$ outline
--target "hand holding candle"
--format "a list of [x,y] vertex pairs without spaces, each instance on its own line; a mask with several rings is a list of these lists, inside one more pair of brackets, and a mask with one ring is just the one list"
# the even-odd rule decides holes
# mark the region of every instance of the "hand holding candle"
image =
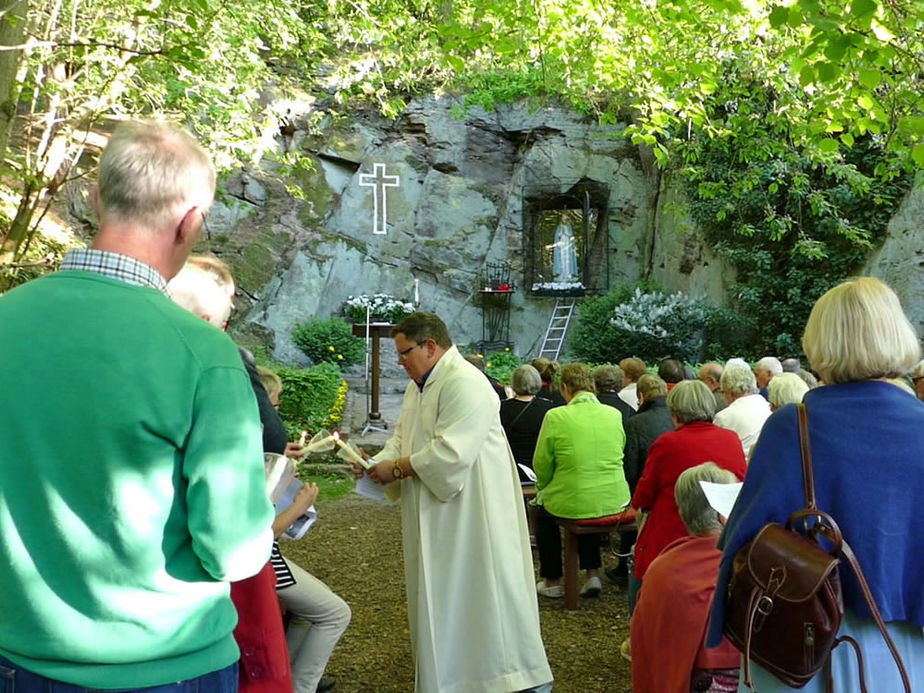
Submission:
[[322,429],[303,447],[301,453],[302,459],[311,453],[328,451],[333,449],[337,436],[336,432],[332,434]]
[[338,452],[338,456],[349,461],[359,465],[364,469],[368,470],[371,466],[369,462],[361,456],[361,455],[351,443],[341,440],[338,435],[334,442],[342,449]]

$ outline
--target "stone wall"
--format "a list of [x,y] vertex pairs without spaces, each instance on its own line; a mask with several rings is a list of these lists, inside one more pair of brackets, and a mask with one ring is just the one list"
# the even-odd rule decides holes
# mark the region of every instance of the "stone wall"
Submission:
[[[305,154],[314,167],[287,169],[268,161],[223,183],[224,193],[209,220],[209,248],[230,262],[241,287],[236,338],[268,344],[277,360],[305,363],[290,337],[294,324],[310,317],[336,315],[349,295],[382,292],[410,301],[415,277],[420,283],[420,308],[444,317],[457,344],[475,343],[482,338],[482,315],[478,303],[479,276],[488,262],[510,261],[517,290],[512,299],[510,337],[519,356],[537,355],[555,300],[536,296],[527,291],[524,208],[538,187],[546,194],[566,193],[577,181],[606,191],[605,243],[594,250],[601,272],[596,290],[649,278],[669,290],[685,292],[719,306],[735,286],[735,273],[717,258],[684,214],[680,186],[655,168],[650,152],[619,137],[622,126],[602,126],[560,107],[508,106],[489,112],[476,108],[464,112],[456,99],[432,97],[416,101],[394,122],[366,112],[315,123],[310,104],[291,118],[297,129],[279,145]],[[924,248],[917,222],[924,214],[924,193],[919,189],[908,196],[889,228],[889,238],[865,269],[895,286],[918,329],[924,333]],[[400,185],[387,190],[387,226],[385,235],[373,235],[373,192],[358,182],[376,163],[385,164],[387,174],[400,177]],[[392,355],[385,351],[386,373],[397,370]]]
[[[245,332],[273,336],[275,358],[289,362],[304,361],[289,336],[296,323],[309,317],[338,314],[342,301],[355,294],[381,292],[410,300],[415,277],[420,280],[420,309],[439,313],[446,320],[457,343],[474,343],[482,338],[482,314],[477,304],[478,280],[487,262],[510,261],[517,290],[512,299],[510,338],[518,355],[537,354],[555,299],[534,296],[524,289],[524,200],[539,186],[545,194],[565,193],[577,182],[607,191],[604,244],[596,249],[600,290],[650,275],[670,289],[692,290],[715,303],[723,301],[725,276],[688,225],[663,209],[674,197],[652,165],[650,154],[618,137],[623,126],[601,126],[564,109],[509,106],[490,112],[475,108],[458,117],[459,102],[449,98],[414,101],[396,122],[361,113],[350,119],[327,120],[311,132],[299,129],[284,145],[298,148],[314,162],[314,171],[287,171],[265,161],[263,168],[229,180],[226,196],[211,219],[213,250],[228,259],[242,280]],[[387,227],[385,235],[372,235],[374,193],[358,181],[378,163],[386,164],[386,174],[400,177],[400,185],[387,191]]]

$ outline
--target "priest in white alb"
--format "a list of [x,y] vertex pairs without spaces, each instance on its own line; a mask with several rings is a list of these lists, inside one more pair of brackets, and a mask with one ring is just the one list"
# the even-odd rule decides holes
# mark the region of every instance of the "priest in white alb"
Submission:
[[396,429],[368,474],[385,485],[390,498],[400,497],[410,630],[416,666],[416,690],[420,693],[503,693],[526,691],[537,693],[551,691],[552,676],[541,639],[533,567],[518,474],[499,420],[499,400],[484,375],[462,357],[451,341],[445,324],[434,314],[416,313],[392,329],[399,360],[411,378]]

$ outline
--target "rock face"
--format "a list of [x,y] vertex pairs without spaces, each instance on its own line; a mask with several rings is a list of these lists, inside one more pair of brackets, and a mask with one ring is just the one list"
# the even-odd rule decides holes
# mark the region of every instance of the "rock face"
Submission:
[[[445,319],[457,344],[474,344],[493,336],[484,333],[480,291],[488,264],[509,261],[515,291],[510,299],[509,341],[519,356],[537,356],[556,300],[530,292],[533,282],[548,280],[550,262],[540,268],[543,253],[552,258],[548,237],[540,234],[537,219],[563,207],[592,220],[585,224],[580,279],[594,292],[648,277],[672,292],[680,290],[719,305],[736,278],[700,237],[692,223],[678,214],[683,202],[669,176],[658,173],[650,152],[619,137],[623,125],[603,126],[560,107],[507,106],[488,113],[478,108],[466,110],[454,99],[430,97],[413,102],[395,122],[366,113],[314,125],[309,110],[291,117],[296,130],[279,145],[305,155],[314,166],[286,169],[268,161],[225,182],[224,195],[209,218],[210,249],[229,261],[241,287],[237,308],[245,315],[235,335],[267,344],[275,357],[284,362],[305,363],[290,337],[295,324],[311,317],[337,315],[347,297],[382,292],[410,302],[415,279],[419,280],[420,310],[435,312]],[[924,192],[911,194],[890,226],[890,239],[869,263],[869,273],[885,277],[899,292],[919,329],[924,328],[924,307],[918,299],[924,292],[924,255],[915,222],[924,212]],[[389,340],[384,340],[383,372],[399,375]],[[376,170],[379,163],[393,187],[362,185]],[[375,214],[384,215],[384,234],[373,234]]]
[[[654,241],[663,186],[646,153],[618,136],[623,126],[601,126],[564,109],[509,106],[490,112],[475,108],[457,117],[459,101],[431,97],[412,103],[397,122],[361,114],[347,122],[325,121],[318,131],[289,139],[314,160],[314,170],[283,172],[267,164],[264,171],[247,172],[226,183],[224,201],[210,218],[215,251],[230,261],[240,281],[248,323],[272,330],[276,358],[289,362],[305,361],[289,337],[294,324],[310,317],[338,314],[343,301],[356,294],[382,292],[411,301],[415,279],[419,279],[420,309],[439,313],[447,322],[457,344],[475,343],[493,336],[484,334],[479,292],[487,263],[509,262],[515,291],[510,300],[510,340],[520,356],[537,355],[556,299],[529,292],[538,275],[537,258],[544,250],[530,220],[561,206],[594,208],[596,222],[589,224],[582,262],[584,285],[598,291],[648,275],[671,289],[691,290],[715,303],[724,300],[723,274],[710,269],[719,265],[681,222],[670,222]],[[360,184],[377,164],[384,164],[384,174],[398,177],[398,186],[383,189]],[[386,205],[385,234],[373,234],[374,215]],[[242,266],[245,253],[267,269]],[[653,252],[670,259],[652,263]]]
[[924,178],[919,176],[912,191],[908,194],[889,224],[887,239],[881,248],[871,256],[863,273],[883,279],[896,291],[908,316],[920,335],[924,335],[924,244],[920,219],[924,217]]

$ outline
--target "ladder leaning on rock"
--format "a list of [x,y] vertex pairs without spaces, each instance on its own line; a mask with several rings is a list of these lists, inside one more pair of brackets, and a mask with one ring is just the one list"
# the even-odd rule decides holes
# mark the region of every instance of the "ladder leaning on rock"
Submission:
[[557,298],[539,354],[539,357],[557,361],[560,355],[571,320],[574,313],[576,302],[575,298]]

